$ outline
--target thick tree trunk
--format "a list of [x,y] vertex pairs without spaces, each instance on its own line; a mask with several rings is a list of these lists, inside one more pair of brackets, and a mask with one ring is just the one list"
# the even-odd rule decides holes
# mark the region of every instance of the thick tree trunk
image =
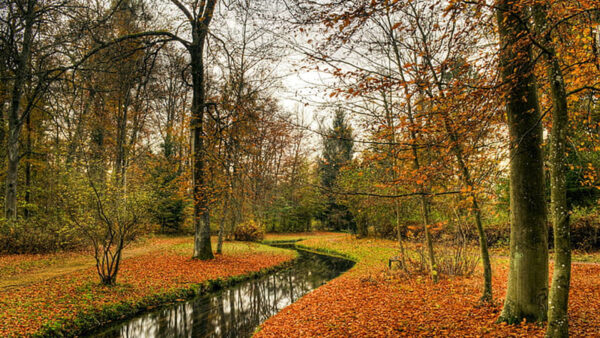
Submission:
[[201,42],[197,42],[190,48],[192,64],[193,90],[191,131],[192,129],[192,147],[194,210],[195,233],[193,258],[205,260],[214,258],[210,237],[210,219],[205,172],[205,156],[203,128],[205,103],[203,52],[204,38]]
[[543,52],[546,58],[546,67],[550,83],[553,106],[553,112],[551,136],[550,140],[551,200],[552,221],[554,233],[554,268],[549,298],[547,337],[568,337],[568,299],[570,287],[571,267],[570,220],[567,199],[567,189],[566,176],[567,172],[566,153],[568,118],[568,112],[567,97],[563,75],[547,25],[547,10],[545,6],[537,5],[534,11],[536,31],[542,38],[545,50]]
[[542,128],[532,56],[532,43],[528,37],[529,32],[526,26],[527,9],[520,0],[498,0],[497,5],[497,16],[501,44],[500,63],[502,79],[506,84],[506,106],[510,139],[510,217],[511,221],[509,277],[504,307],[499,320],[510,323],[519,323],[524,319],[530,322],[545,321],[547,317],[548,293],[548,252],[542,148]]

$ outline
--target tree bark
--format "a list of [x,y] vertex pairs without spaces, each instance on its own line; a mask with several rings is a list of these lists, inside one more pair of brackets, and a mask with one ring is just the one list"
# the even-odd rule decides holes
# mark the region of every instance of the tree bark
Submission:
[[31,56],[31,50],[34,36],[33,33],[33,27],[35,23],[35,8],[37,1],[28,0],[26,12],[22,13],[24,16],[24,24],[23,43],[21,52],[17,59],[17,63],[14,82],[11,92],[11,96],[8,120],[9,120],[9,126],[7,148],[8,161],[6,179],[5,204],[5,217],[10,220],[17,219],[17,199],[18,169],[20,160],[19,151],[19,139],[23,123],[23,117],[20,111],[20,107],[25,85],[29,72],[29,64]]
[[[6,128],[6,120],[4,114],[4,106],[5,106],[4,102],[0,102],[0,155],[0,161],[4,160],[5,152],[6,146],[5,148]],[[0,92],[0,95],[4,94]]]
[[222,213],[221,218],[219,222],[219,226],[218,239],[216,253],[218,254],[222,254],[222,248],[224,237],[225,227],[226,217],[228,213],[227,208],[231,209],[230,204],[230,202],[229,193],[226,193],[226,196],[222,204]]
[[496,10],[501,45],[500,58],[500,67],[502,79],[506,84],[506,107],[510,140],[510,216],[511,222],[509,278],[504,306],[499,321],[511,323],[519,323],[524,319],[530,322],[545,321],[547,317],[548,277],[548,247],[542,147],[542,128],[532,56],[532,42],[528,37],[529,32],[526,26],[527,8],[520,0],[498,0]]
[[32,177],[32,166],[31,164],[33,148],[32,143],[32,133],[31,118],[31,114],[28,114],[26,120],[26,145],[27,147],[26,152],[26,156],[27,160],[25,163],[25,202],[26,204],[23,210],[24,219],[28,219],[31,215],[30,208],[31,199]]
[[207,196],[207,190],[205,170],[205,154],[203,129],[205,100],[204,83],[204,67],[202,58],[203,50],[203,40],[201,45],[196,45],[191,47],[193,86],[192,113],[192,147],[194,210],[195,233],[193,258],[205,260],[214,258],[211,245],[210,236],[210,223],[209,208]]
[[210,235],[210,213],[208,199],[208,188],[206,180],[205,165],[204,133],[203,128],[205,104],[205,91],[203,53],[205,40],[208,33],[208,27],[214,11],[216,0],[210,0],[205,3],[201,17],[192,22],[192,42],[188,49],[190,53],[193,91],[191,112],[192,116],[191,124],[192,136],[193,189],[194,203],[194,217],[195,229],[193,258],[204,260],[214,258],[212,250]]
[[567,189],[566,176],[567,172],[566,153],[568,118],[568,112],[567,97],[563,75],[547,24],[547,7],[538,4],[534,10],[534,15],[537,33],[541,36],[545,49],[543,53],[546,59],[546,67],[551,89],[553,108],[552,126],[550,142],[550,167],[551,173],[550,180],[552,221],[554,233],[554,268],[549,298],[547,337],[568,337],[568,299],[570,287],[571,267],[570,220],[567,199]]

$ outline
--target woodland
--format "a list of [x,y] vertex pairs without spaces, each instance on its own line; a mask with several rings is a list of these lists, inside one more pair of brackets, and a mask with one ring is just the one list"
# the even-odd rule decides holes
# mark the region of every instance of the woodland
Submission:
[[[600,245],[600,0],[0,0],[0,337],[93,335],[98,330],[123,320],[257,280],[271,281],[278,272],[291,270],[311,253],[352,262],[352,268],[309,290],[270,317],[244,313],[255,324],[219,323],[215,336],[299,337],[488,336],[600,337],[599,301]],[[142,335],[122,330],[119,336],[206,336],[197,317],[189,332],[187,326]],[[216,310],[221,317],[235,309],[221,305]]]

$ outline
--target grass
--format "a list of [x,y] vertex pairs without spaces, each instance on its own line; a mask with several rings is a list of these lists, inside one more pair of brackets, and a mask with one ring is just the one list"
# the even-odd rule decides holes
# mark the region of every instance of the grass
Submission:
[[295,242],[310,238],[325,236],[330,236],[341,235],[340,233],[326,232],[300,232],[298,233],[270,233],[266,234],[265,238],[261,243],[267,244],[271,244],[281,242]]
[[0,290],[0,337],[39,335],[53,336],[76,335],[102,324],[124,316],[130,316],[151,307],[180,300],[250,278],[256,277],[288,263],[297,256],[295,252],[254,243],[225,242],[222,254],[209,261],[190,260],[193,245],[191,238],[157,238],[149,240],[140,247],[131,247],[122,263],[116,286],[110,287],[99,285],[94,266],[85,265],[81,268],[54,274],[47,278],[30,278],[23,276],[35,271],[34,275],[44,271],[69,267],[83,258],[79,255],[60,254],[56,256],[12,257],[3,260],[2,270],[11,272],[14,279],[27,280],[25,284],[7,287]]
[[[95,266],[95,262],[91,251],[79,251],[77,252],[62,252],[46,254],[28,254],[0,255],[0,291],[7,288],[16,287],[38,282],[84,269]],[[192,239],[188,237],[172,237],[156,236],[158,237],[143,238],[133,243],[123,251],[123,257],[125,259],[142,255],[154,252],[160,252],[176,244],[188,242]]]
[[[348,272],[310,293],[266,321],[257,332],[256,337],[299,337],[316,336],[335,337],[358,336],[407,336],[504,337],[508,336],[539,337],[544,336],[544,327],[534,323],[523,323],[519,325],[495,324],[502,307],[508,272],[508,259],[504,257],[494,257],[492,262],[494,274],[493,283],[495,302],[486,306],[479,303],[482,287],[481,268],[470,277],[442,276],[439,283],[434,284],[426,274],[407,276],[399,271],[387,269],[387,259],[398,254],[397,244],[393,241],[377,239],[355,239],[352,235],[327,234],[319,236],[311,236],[296,245],[319,252],[334,253],[356,260],[357,264]],[[596,276],[600,273],[600,266],[595,264],[575,264],[573,268],[573,275],[570,301],[571,335],[576,336],[600,336],[600,319],[595,315],[600,309],[600,300],[596,296],[600,291]]]

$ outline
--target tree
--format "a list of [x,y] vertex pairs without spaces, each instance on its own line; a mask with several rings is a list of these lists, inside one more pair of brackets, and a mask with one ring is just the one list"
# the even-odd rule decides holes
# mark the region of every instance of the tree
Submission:
[[180,37],[170,34],[173,39],[181,43],[188,51],[190,58],[190,69],[192,80],[191,124],[192,140],[192,185],[194,205],[194,219],[195,229],[193,258],[204,260],[214,258],[210,236],[210,221],[209,188],[207,180],[206,155],[204,135],[204,125],[207,113],[205,79],[204,49],[217,0],[193,0],[188,8],[178,0],[170,0],[184,16],[191,29],[191,42]]
[[528,7],[524,1],[516,0],[501,0],[497,3],[496,10],[500,41],[500,66],[501,74],[506,90],[505,98],[510,140],[510,215],[511,224],[510,245],[510,264],[507,291],[503,309],[499,320],[511,323],[518,323],[525,319],[531,322],[547,320],[548,298],[548,237],[546,223],[546,205],[544,191],[544,181],[542,143],[542,128],[532,53],[533,43],[528,36],[527,17]]
[[[116,185],[110,180],[102,188],[94,182],[88,167],[87,172],[76,179],[71,179],[68,186],[63,186],[60,196],[61,201],[60,205],[69,215],[70,219],[80,231],[82,235],[90,241],[93,247],[97,273],[102,284],[110,286],[116,284],[122,256],[122,251],[140,232],[140,226],[144,221],[147,210],[147,194],[144,190],[142,184],[135,184],[124,194],[123,187]],[[75,176],[79,174],[74,172],[70,174]],[[87,212],[91,209],[92,213]]]
[[336,202],[336,198],[332,191],[336,189],[336,181],[341,169],[352,159],[354,146],[351,126],[347,123],[345,112],[341,109],[336,109],[331,129],[325,132],[322,140],[323,148],[322,158],[319,161],[319,168],[321,179],[321,184],[325,194],[328,196],[329,202],[324,214],[325,219],[328,225],[336,230],[345,229],[350,229],[355,230],[353,217],[345,206]]
[[[44,88],[47,84],[47,80],[43,74],[36,74],[37,83],[30,83],[33,74],[31,68],[32,58],[37,50],[36,43],[41,37],[44,24],[51,12],[54,12],[53,5],[60,5],[34,0],[26,1],[10,1],[4,4],[2,11],[2,21],[6,24],[2,38],[5,48],[3,48],[5,62],[11,66],[8,72],[11,77],[9,100],[8,119],[7,156],[8,160],[7,167],[5,198],[5,218],[10,219],[17,219],[17,196],[18,172],[21,155],[19,149],[19,141],[22,129],[30,113]],[[24,97],[29,87],[34,88],[25,101]],[[36,56],[43,58],[42,54]]]

